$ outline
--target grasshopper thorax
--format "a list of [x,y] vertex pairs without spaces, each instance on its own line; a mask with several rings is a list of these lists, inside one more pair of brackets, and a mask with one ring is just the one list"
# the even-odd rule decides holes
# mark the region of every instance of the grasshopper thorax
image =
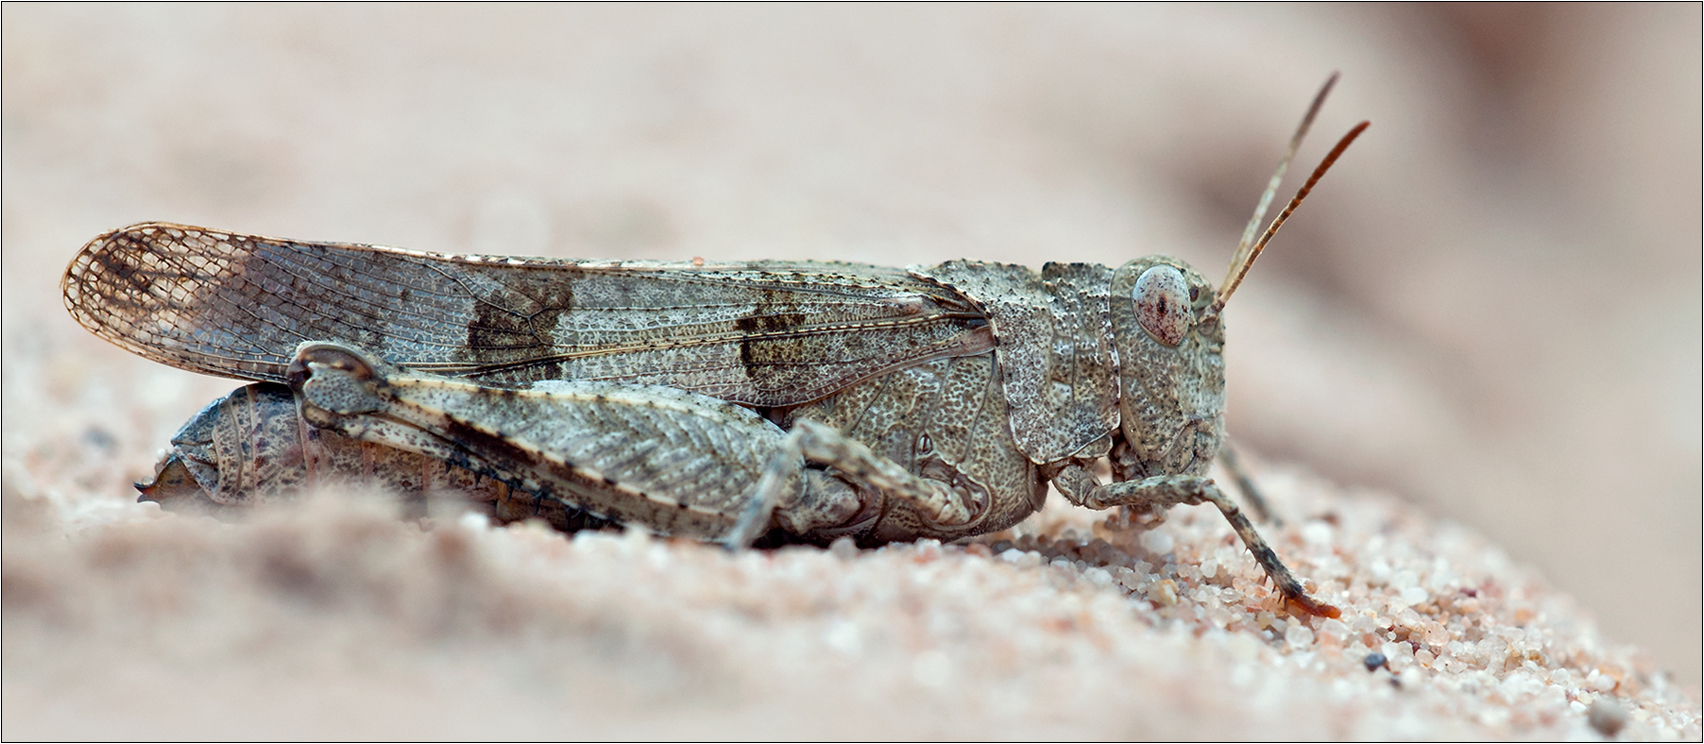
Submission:
[[1224,329],[1217,314],[1209,312],[1216,297],[1214,288],[1203,275],[1179,259],[1160,254],[1130,261],[1114,272],[1110,296],[1113,331],[1118,357],[1120,384],[1120,427],[1128,449],[1125,465],[1137,471],[1135,475],[1203,474],[1219,449],[1224,430]]

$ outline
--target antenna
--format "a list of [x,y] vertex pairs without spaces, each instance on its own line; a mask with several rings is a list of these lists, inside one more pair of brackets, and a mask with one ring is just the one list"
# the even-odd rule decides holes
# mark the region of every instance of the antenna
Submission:
[[1348,132],[1324,159],[1278,217],[1274,219],[1256,242],[1254,236],[1295,154],[1327,96],[1339,78],[1339,74],[1334,72],[1319,91],[1290,142],[1289,146],[1247,226],[1232,259],[1228,273],[1218,292],[1213,303],[1204,314],[1203,320],[1218,316],[1228,300],[1269,241],[1351,143],[1370,125],[1370,121],[1362,121]]

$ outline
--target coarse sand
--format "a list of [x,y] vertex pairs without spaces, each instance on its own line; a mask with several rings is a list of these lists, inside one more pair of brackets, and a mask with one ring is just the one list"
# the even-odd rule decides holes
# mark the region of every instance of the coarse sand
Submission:
[[1060,500],[1013,530],[957,545],[925,541],[860,551],[851,545],[738,552],[631,531],[560,534],[536,522],[494,528],[476,513],[404,522],[393,503],[371,494],[334,490],[233,523],[161,512],[157,506],[62,490],[35,471],[55,464],[43,452],[7,463],[4,511],[5,730],[14,739],[616,738],[1227,739],[1391,738],[1698,739],[1700,706],[1638,650],[1606,642],[1571,600],[1474,534],[1376,493],[1347,493],[1297,470],[1261,467],[1257,481],[1288,522],[1265,533],[1317,596],[1342,608],[1340,620],[1287,614],[1221,516],[1209,507],[1177,508],[1155,528],[1114,530],[1105,517]]

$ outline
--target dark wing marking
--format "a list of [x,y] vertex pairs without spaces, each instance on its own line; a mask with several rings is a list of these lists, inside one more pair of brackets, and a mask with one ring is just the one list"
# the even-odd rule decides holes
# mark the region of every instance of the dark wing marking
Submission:
[[279,381],[298,342],[333,341],[363,348],[404,366],[500,386],[523,386],[549,379],[603,380],[665,385],[751,405],[784,406],[821,398],[863,378],[926,360],[986,352],[994,341],[981,307],[945,285],[895,269],[853,264],[791,262],[709,265],[444,255],[365,245],[281,240],[164,223],[143,223],[97,237],[74,258],[62,282],[66,306],[77,320],[99,336],[145,357],[192,371],[251,380]]

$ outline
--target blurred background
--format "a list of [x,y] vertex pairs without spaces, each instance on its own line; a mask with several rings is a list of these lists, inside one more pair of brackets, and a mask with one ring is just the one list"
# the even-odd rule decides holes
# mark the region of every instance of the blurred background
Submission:
[[142,220],[166,220],[276,236],[389,244],[434,251],[673,259],[823,258],[903,265],[966,257],[1039,265],[1049,260],[1119,263],[1143,253],[1172,252],[1217,278],[1308,99],[1333,69],[1345,74],[1295,168],[1303,175],[1355,121],[1374,122],[1260,261],[1228,312],[1232,434],[1263,463],[1297,462],[1346,485],[1391,491],[1486,534],[1580,599],[1613,640],[1638,644],[1688,685],[1700,681],[1700,10],[1698,5],[1156,6],[8,6],[4,7],[4,457],[38,478],[51,467],[120,509],[177,425],[232,383],[151,366],[91,337],[61,309],[57,279],[73,252],[100,232]]

